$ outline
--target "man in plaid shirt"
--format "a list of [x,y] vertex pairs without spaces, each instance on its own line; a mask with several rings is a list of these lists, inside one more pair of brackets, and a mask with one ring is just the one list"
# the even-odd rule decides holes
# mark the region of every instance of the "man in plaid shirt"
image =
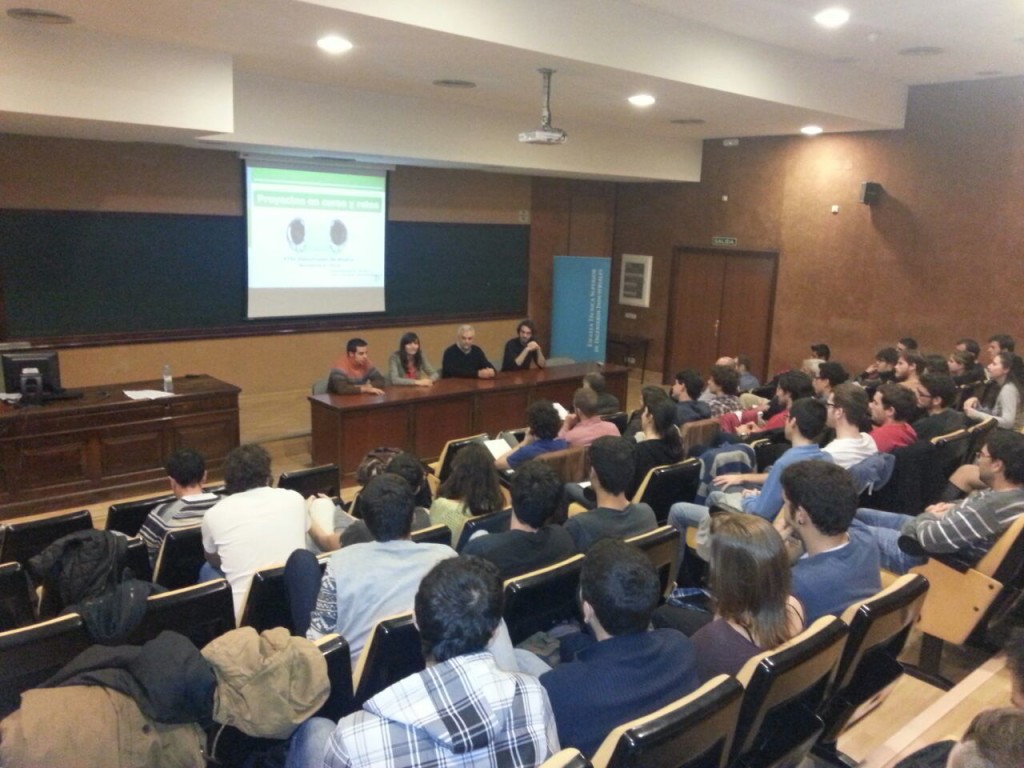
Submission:
[[497,567],[481,558],[467,556],[442,560],[424,578],[415,597],[415,615],[428,663],[426,670],[408,677],[366,701],[362,710],[342,719],[337,725],[323,718],[314,718],[298,729],[286,763],[291,768],[427,768],[506,766],[513,768],[538,766],[559,748],[556,726],[546,692],[535,677],[501,671],[486,648],[501,619],[503,591]]

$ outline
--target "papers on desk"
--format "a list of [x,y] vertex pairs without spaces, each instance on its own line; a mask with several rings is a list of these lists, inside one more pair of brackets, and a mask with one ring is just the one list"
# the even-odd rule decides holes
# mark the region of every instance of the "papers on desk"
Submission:
[[0,401],[11,403],[16,403],[20,401],[22,397],[21,393],[0,393]]
[[130,399],[135,400],[152,400],[170,397],[174,397],[176,393],[165,392],[161,390],[124,390],[124,395]]
[[515,436],[510,432],[503,432],[495,439],[484,440],[483,443],[491,453],[495,460],[508,452],[509,448],[514,448],[518,446],[519,442]]

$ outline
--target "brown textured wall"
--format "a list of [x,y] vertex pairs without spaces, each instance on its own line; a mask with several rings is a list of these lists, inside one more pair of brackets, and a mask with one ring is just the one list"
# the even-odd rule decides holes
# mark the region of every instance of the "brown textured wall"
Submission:
[[[1011,78],[912,88],[904,131],[798,137],[743,139],[737,147],[724,147],[720,141],[706,141],[700,184],[619,185],[614,253],[653,253],[656,263],[651,310],[638,310],[637,321],[625,320],[613,301],[611,327],[655,337],[651,368],[661,367],[667,306],[668,261],[676,245],[710,246],[712,235],[737,236],[740,248],[780,250],[771,362],[774,370],[808,357],[810,342],[828,341],[836,357],[852,368],[868,363],[876,349],[904,335],[914,335],[926,351],[947,352],[959,336],[985,337],[998,331],[1024,337],[1019,308],[1024,287],[1024,215],[1024,79]],[[882,183],[886,193],[874,208],[857,203],[861,183],[868,180]],[[839,214],[830,214],[831,205],[840,205]]]

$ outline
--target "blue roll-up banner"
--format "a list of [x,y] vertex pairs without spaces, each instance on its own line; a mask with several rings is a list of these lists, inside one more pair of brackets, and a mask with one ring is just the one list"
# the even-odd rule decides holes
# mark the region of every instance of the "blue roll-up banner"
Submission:
[[606,257],[554,256],[552,287],[552,332],[549,356],[571,358],[578,362],[604,361],[606,345],[611,259]]

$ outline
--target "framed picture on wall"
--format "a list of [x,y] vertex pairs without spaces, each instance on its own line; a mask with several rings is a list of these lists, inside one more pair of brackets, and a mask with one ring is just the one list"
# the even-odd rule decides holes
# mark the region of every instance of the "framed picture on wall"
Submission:
[[620,281],[619,304],[648,308],[650,304],[650,293],[653,256],[647,255],[622,254],[622,260]]

